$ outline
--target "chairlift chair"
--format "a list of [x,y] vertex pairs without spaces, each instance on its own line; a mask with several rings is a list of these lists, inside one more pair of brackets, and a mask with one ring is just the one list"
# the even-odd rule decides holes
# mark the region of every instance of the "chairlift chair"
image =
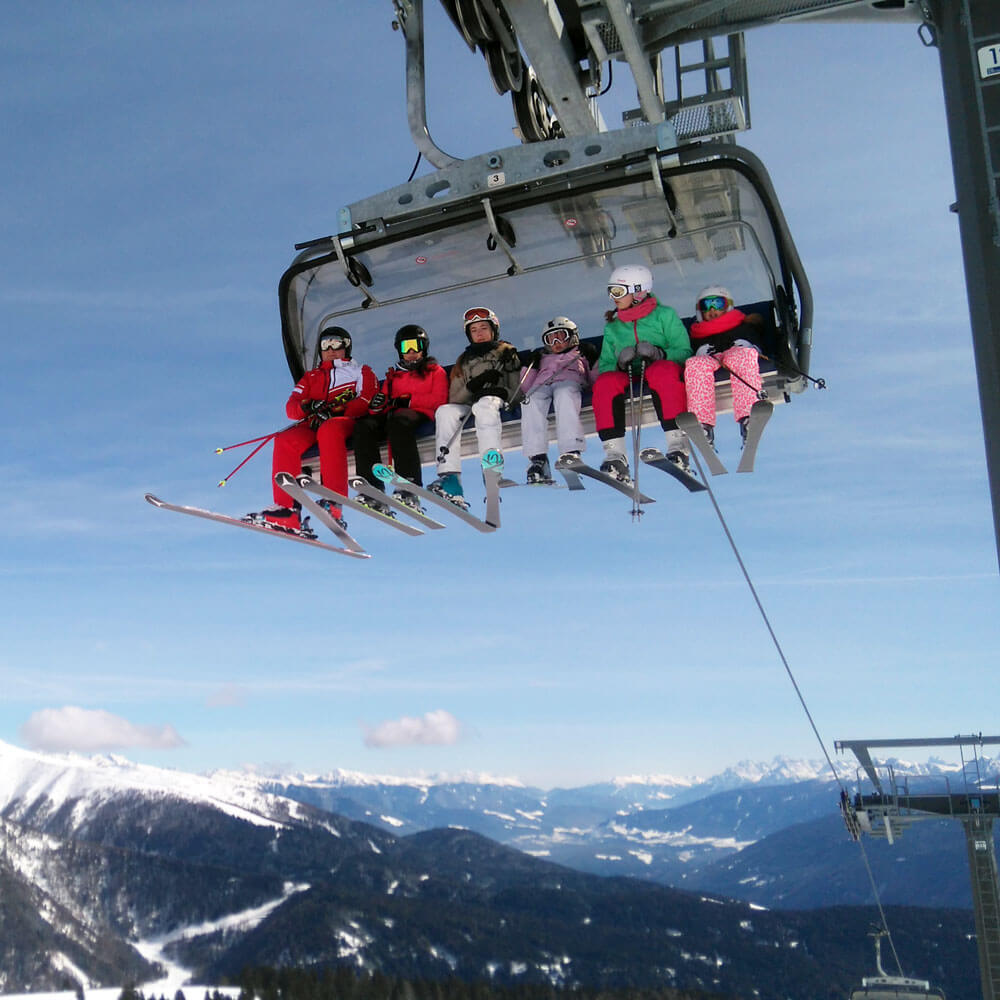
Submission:
[[[812,300],[808,282],[766,170],[753,153],[729,142],[679,144],[669,122],[512,147],[464,160],[341,209],[337,233],[304,243],[278,284],[282,334],[289,371],[295,380],[317,363],[317,338],[321,323],[333,319],[352,333],[355,357],[382,373],[396,361],[392,338],[397,327],[416,322],[429,332],[432,355],[449,366],[467,345],[461,317],[470,305],[490,305],[501,319],[501,337],[525,352],[539,346],[542,327],[551,316],[566,315],[577,321],[581,337],[599,343],[609,302],[605,285],[613,267],[641,262],[653,271],[655,296],[691,321],[697,294],[704,286],[726,284],[746,311],[762,312],[767,332],[764,386],[771,401],[781,402],[805,388],[812,336]],[[520,448],[519,422],[513,412],[505,425],[503,447]],[[732,405],[726,379],[716,387],[720,413]],[[463,436],[463,455],[475,453],[471,429]],[[593,418],[588,406],[584,411],[585,427],[593,433]],[[433,448],[430,441],[421,456],[430,462]]]

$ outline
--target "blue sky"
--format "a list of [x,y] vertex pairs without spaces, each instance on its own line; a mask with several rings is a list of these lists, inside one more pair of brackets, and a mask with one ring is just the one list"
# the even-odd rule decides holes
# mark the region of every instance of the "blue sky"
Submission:
[[[259,456],[222,491],[214,485],[236,463],[213,449],[281,426],[290,381],[280,342],[275,289],[296,242],[333,231],[338,207],[406,180],[416,156],[405,121],[402,37],[390,30],[391,4],[299,3],[294,19],[265,3],[49,5],[6,13],[0,44],[0,111],[7,140],[0,166],[0,297],[6,354],[2,459],[8,501],[3,526],[0,740],[39,747],[114,747],[138,760],[192,770],[248,765],[402,773],[487,772],[551,786],[637,773],[708,774],[740,759],[821,755],[707,499],[656,481],[657,504],[638,526],[611,491],[506,494],[503,531],[487,538],[459,526],[415,541],[352,521],[375,557],[365,564],[152,510],[143,492],[239,514],[267,503],[269,459]],[[813,370],[830,385],[778,408],[760,448],[757,475],[715,479],[715,491],[824,739],[941,736],[996,729],[981,707],[998,644],[997,569],[941,93],[937,56],[909,26],[785,26],[748,35],[752,130],[740,139],[767,163],[813,286],[816,305]],[[435,4],[429,3],[430,127],[441,147],[461,157],[512,144],[510,111]],[[605,117],[633,102],[621,72]],[[720,427],[722,455],[735,465],[735,430]]]

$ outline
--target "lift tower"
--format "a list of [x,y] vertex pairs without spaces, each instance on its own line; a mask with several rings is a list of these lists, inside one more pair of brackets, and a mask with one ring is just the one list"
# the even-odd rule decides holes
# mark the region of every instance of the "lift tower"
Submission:
[[[885,836],[892,844],[909,823],[928,818],[949,817],[960,821],[965,833],[970,873],[983,996],[984,1000],[998,1000],[1000,996],[1000,889],[993,835],[994,820],[1000,813],[1000,785],[996,776],[992,777],[992,788],[981,770],[977,747],[1000,744],[1000,737],[960,736],[949,738],[858,740],[842,740],[835,743],[837,751],[852,750],[873,787],[871,794],[858,793],[853,801],[843,797],[841,807],[849,831],[856,840],[862,832],[875,836]],[[871,756],[871,749],[956,746],[961,750],[962,774],[956,788],[946,777],[942,787],[929,791],[910,789],[910,779],[897,780],[891,765],[876,765]],[[972,751],[967,760],[966,748]]]

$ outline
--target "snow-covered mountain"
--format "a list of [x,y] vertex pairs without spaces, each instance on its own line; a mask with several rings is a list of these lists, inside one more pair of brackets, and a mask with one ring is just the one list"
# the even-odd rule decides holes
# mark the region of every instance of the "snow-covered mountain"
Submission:
[[[818,990],[844,992],[871,968],[865,936],[871,913],[858,910],[856,936],[844,935],[844,913],[773,913],[754,905],[622,879],[606,879],[549,863],[471,832],[472,816],[525,837],[567,838],[563,818],[588,816],[596,836],[659,847],[664,824],[686,823],[688,845],[728,841],[727,848],[765,844],[789,813],[790,794],[800,815],[815,792],[825,801],[833,783],[812,778],[790,786],[766,783],[793,762],[737,769],[718,780],[737,784],[734,790],[712,792],[712,782],[635,779],[545,793],[513,782],[351,778],[295,779],[311,795],[337,796],[375,814],[379,824],[358,821],[289,797],[292,785],[239,772],[200,776],[136,765],[121,758],[36,754],[0,743],[0,990],[34,989],[155,979],[154,964],[168,961],[210,981],[237,974],[244,965],[344,963],[411,977],[456,976],[510,982],[663,985],[665,974],[677,987],[774,997],[809,997]],[[976,994],[969,913],[935,911],[932,919],[903,910],[897,918],[912,937],[916,960],[934,952],[936,966],[907,970],[944,981],[953,1000]],[[397,831],[451,814],[467,829],[427,829],[401,837]],[[699,810],[705,831],[696,831],[683,810]]]

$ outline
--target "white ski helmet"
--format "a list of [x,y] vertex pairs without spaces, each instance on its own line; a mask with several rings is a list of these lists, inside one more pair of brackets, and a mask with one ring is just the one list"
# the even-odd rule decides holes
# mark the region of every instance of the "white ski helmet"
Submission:
[[[608,282],[609,294],[612,287],[616,286],[625,287],[626,294],[639,295],[644,298],[651,290],[653,281],[652,272],[646,267],[642,265],[623,265],[614,270]],[[613,302],[617,300],[611,296]]]
[[569,335],[569,347],[579,345],[578,327],[576,323],[567,317],[563,316],[559,316],[549,320],[541,336],[543,345],[548,349],[551,345],[549,339],[549,335],[557,332],[564,331]]
[[704,321],[702,306],[702,301],[707,298],[717,297],[725,299],[725,303],[724,312],[734,307],[734,300],[730,291],[725,286],[708,286],[699,293],[696,302],[696,313],[698,321]]
[[499,335],[500,323],[498,317],[491,308],[483,306],[471,307],[465,311],[463,318],[465,334],[470,341],[469,334],[469,328],[472,323],[482,321],[489,322],[493,331],[493,340],[496,341]]

